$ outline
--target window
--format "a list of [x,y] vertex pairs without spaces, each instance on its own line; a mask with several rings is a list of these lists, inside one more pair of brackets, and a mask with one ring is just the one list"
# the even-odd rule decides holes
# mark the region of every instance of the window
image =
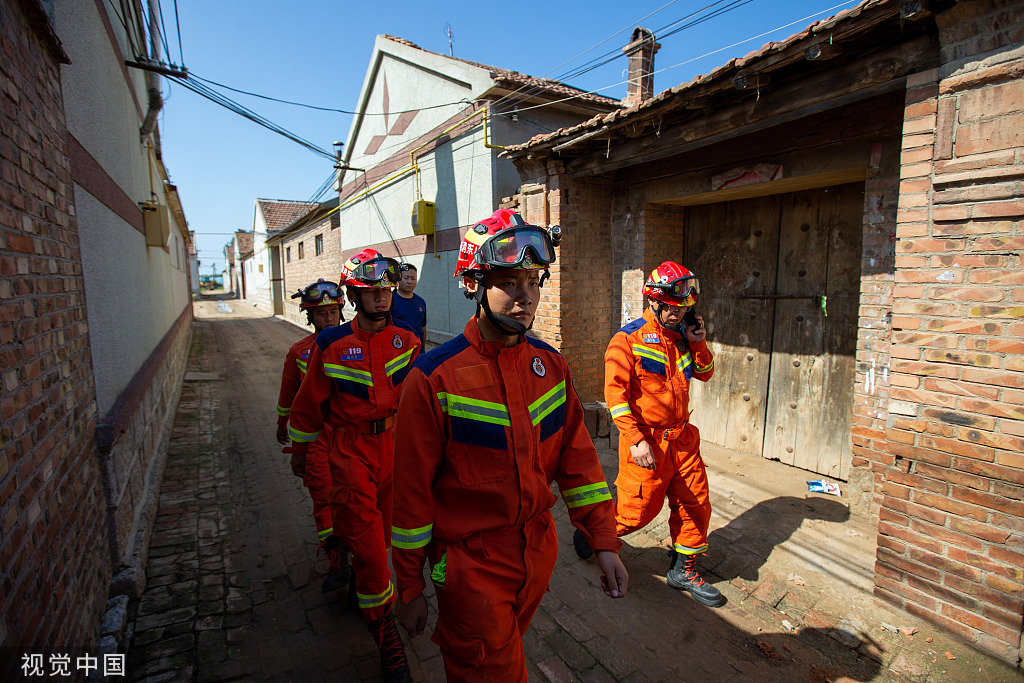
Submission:
[[323,235],[315,235],[315,255],[318,256],[322,255],[324,252],[323,239]]
[[286,247],[286,262],[290,262],[291,260],[291,247]]
[[297,252],[297,258],[300,260],[304,258],[304,245],[303,241],[298,243]]

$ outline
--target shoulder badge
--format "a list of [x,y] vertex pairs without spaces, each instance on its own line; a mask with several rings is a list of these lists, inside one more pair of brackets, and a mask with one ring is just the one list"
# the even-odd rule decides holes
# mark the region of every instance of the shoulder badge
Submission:
[[539,357],[534,357],[532,361],[532,369],[535,374],[540,377],[544,377],[546,374],[546,369],[543,363]]
[[399,335],[395,334],[392,342],[393,346],[397,349],[402,349],[403,343]]

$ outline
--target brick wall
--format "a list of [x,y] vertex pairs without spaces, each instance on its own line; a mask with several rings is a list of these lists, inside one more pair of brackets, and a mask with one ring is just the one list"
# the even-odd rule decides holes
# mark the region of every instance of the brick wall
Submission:
[[54,43],[46,43],[48,24],[38,4],[0,1],[0,133],[0,365],[3,369],[0,402],[0,567],[3,579],[0,613],[0,646],[43,644],[55,647],[95,643],[100,614],[104,611],[111,572],[102,479],[93,438],[97,418],[77,229],[72,208],[72,191],[60,81]]
[[1024,247],[1024,83],[1020,45],[1024,39],[1024,5],[987,0],[960,4],[939,16],[942,66],[909,79],[897,231],[890,397],[887,439],[893,462],[885,468],[876,571],[877,595],[938,624],[1013,664],[1020,661],[1024,600],[1024,298],[1021,252]]
[[[290,298],[292,294],[321,278],[337,283],[339,278],[343,262],[340,232],[337,228],[336,213],[314,225],[282,240],[280,252],[283,269],[283,280],[284,318],[308,328],[311,333],[313,329],[308,323],[306,314],[299,309],[298,300]],[[323,235],[324,254],[316,256],[315,243],[315,235]],[[355,313],[350,307],[344,311],[346,319],[351,319]],[[303,242],[303,259],[298,259],[298,245]],[[286,257],[289,247],[291,251],[290,262]]]
[[613,294],[613,283],[610,277],[613,258],[610,227],[611,201],[608,182],[601,180],[582,180],[570,182],[561,163],[553,160],[543,169],[539,169],[516,197],[518,207],[528,222],[545,226],[560,225],[563,229],[563,238],[558,249],[558,259],[550,270],[551,276],[544,286],[534,330],[539,337],[561,351],[572,368],[575,389],[583,401],[603,400],[603,356],[607,341],[618,326]]
[[[901,151],[900,144],[887,142],[873,144],[865,186],[865,209],[863,222],[860,297],[859,302],[853,413],[851,421],[852,443],[851,469],[847,488],[852,507],[865,518],[877,520],[883,497],[884,469],[894,461],[887,448],[886,430],[890,379],[890,352],[895,266],[896,210],[901,191],[909,191],[919,186],[920,181],[899,182]],[[928,104],[908,100],[904,106],[905,117],[927,116]],[[902,143],[916,145],[918,141],[910,140]]]

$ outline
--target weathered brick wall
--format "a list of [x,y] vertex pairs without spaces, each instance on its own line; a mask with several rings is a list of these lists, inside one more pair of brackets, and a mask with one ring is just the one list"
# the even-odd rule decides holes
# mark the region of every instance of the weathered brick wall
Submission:
[[[901,189],[911,191],[922,181],[912,180],[901,183],[899,176],[902,151],[898,142],[886,141],[873,144],[865,186],[865,210],[863,220],[860,297],[859,302],[853,413],[851,421],[852,443],[851,469],[847,489],[851,507],[861,516],[877,521],[883,497],[884,469],[894,461],[887,449],[886,429],[890,380],[890,355],[895,262],[896,211]],[[905,117],[913,119],[928,115],[928,103],[906,101]]]
[[0,409],[0,564],[3,585],[0,606],[0,647],[33,644],[57,647],[94,643],[111,576],[105,500],[94,440],[97,407],[91,366],[77,226],[72,211],[72,190],[60,80],[54,44],[45,42],[46,19],[39,8],[32,24],[24,12],[32,4],[0,1],[0,133],[0,357],[3,370]]
[[[290,298],[292,294],[320,278],[337,283],[343,262],[341,241],[336,219],[337,214],[333,214],[313,226],[283,240],[280,249],[284,280],[283,284],[284,314],[285,318],[313,331],[312,327],[308,325],[306,314],[299,309],[298,300]],[[315,249],[315,235],[323,235],[324,253],[317,257]],[[298,243],[303,242],[304,255],[302,259],[298,258]],[[355,312],[349,307],[345,312],[346,319],[351,319]],[[286,258],[286,251],[289,247],[291,251],[290,263]]]
[[911,79],[907,113],[897,233],[891,384],[887,440],[893,463],[885,469],[875,592],[883,598],[936,623],[1009,662],[1019,662],[1024,601],[1024,312],[1024,271],[1020,260],[1024,241],[1024,151],[1024,61],[1019,47],[1024,39],[1024,4],[987,0],[960,4],[939,16],[942,66]]

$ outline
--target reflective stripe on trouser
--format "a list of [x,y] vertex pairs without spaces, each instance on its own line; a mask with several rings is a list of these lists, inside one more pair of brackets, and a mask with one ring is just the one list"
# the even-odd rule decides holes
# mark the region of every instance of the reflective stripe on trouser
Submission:
[[660,511],[667,496],[670,510],[669,527],[676,551],[685,554],[697,554],[707,550],[707,534],[711,513],[708,481],[704,463],[701,457],[699,432],[692,424],[688,424],[679,438],[669,441],[646,439],[654,455],[657,466],[653,471],[638,467],[633,463],[628,444],[620,437],[619,452],[619,473],[616,483],[616,531],[619,536],[641,529],[651,522]]
[[352,553],[352,566],[356,579],[356,598],[366,621],[378,620],[390,611],[394,593],[388,561],[390,538],[393,484],[393,443],[390,430],[377,434],[365,434],[336,430],[332,435],[329,459],[331,479],[330,499],[334,533]]
[[306,472],[303,478],[303,483],[309,492],[313,503],[313,515],[318,535],[318,541],[324,541],[332,532],[332,519],[330,507],[330,488],[331,482],[328,462],[329,434],[322,434],[318,440],[310,445],[307,454]]
[[441,649],[448,683],[475,681],[524,683],[528,681],[522,639],[547,589],[557,556],[557,537],[550,512],[544,512],[520,527],[476,534],[458,543],[447,545],[435,537],[432,560],[436,562],[446,552],[446,573],[444,587],[437,590],[439,616],[432,639]]

